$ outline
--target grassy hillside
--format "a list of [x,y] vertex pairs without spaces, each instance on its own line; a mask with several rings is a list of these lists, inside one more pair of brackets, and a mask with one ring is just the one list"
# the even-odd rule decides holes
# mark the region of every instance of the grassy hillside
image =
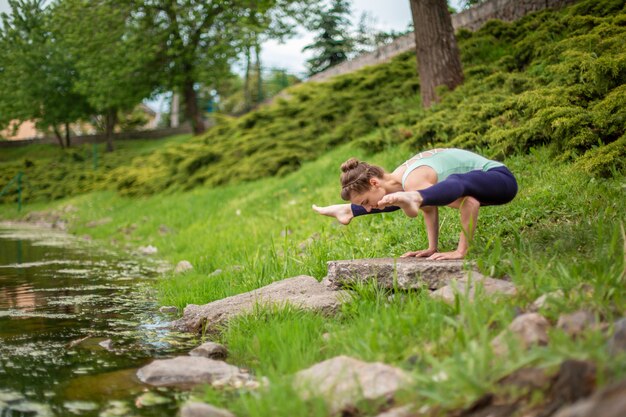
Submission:
[[116,174],[118,191],[135,195],[252,180],[295,170],[305,161],[318,157],[339,144],[355,141],[370,150],[404,142],[414,149],[432,146],[452,146],[479,149],[490,156],[501,158],[546,143],[560,160],[577,161],[578,167],[591,174],[606,176],[624,172],[626,155],[626,37],[624,2],[619,0],[583,1],[560,12],[546,11],[530,15],[514,23],[492,21],[475,33],[459,32],[459,42],[466,79],[465,83],[452,92],[442,92],[443,101],[428,112],[420,108],[414,53],[410,52],[395,58],[391,63],[368,68],[319,84],[309,83],[289,89],[290,97],[235,120],[225,120],[216,128],[182,146],[172,147],[134,161],[132,167],[122,167]]

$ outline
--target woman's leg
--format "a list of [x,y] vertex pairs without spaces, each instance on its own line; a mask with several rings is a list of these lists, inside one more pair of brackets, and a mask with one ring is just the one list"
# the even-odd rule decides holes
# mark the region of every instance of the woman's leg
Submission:
[[346,225],[349,224],[352,218],[363,215],[387,212],[392,212],[400,209],[400,207],[389,206],[382,209],[373,209],[368,213],[365,208],[361,206],[353,204],[338,204],[324,207],[320,207],[315,205],[311,206],[317,213],[331,217],[335,217],[339,222]]
[[517,183],[514,176],[506,167],[502,166],[486,171],[475,170],[464,174],[453,174],[444,180],[428,188],[418,191],[422,198],[421,206],[441,206],[450,204],[461,197],[468,196],[474,197],[480,202],[481,206],[492,205],[498,205],[507,203],[515,197],[518,189]]

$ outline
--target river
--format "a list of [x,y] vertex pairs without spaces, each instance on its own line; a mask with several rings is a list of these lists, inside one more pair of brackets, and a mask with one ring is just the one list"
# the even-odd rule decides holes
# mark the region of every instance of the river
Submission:
[[158,306],[154,300],[150,282],[155,279],[158,264],[141,257],[135,259],[108,253],[92,244],[62,233],[32,228],[0,226],[0,417],[96,416],[101,417],[126,416],[171,416],[176,414],[178,400],[185,397],[185,393],[169,389],[153,388],[141,384],[135,377],[136,369],[157,357],[167,357],[187,351],[198,342],[168,330],[166,323],[171,318],[158,312]]

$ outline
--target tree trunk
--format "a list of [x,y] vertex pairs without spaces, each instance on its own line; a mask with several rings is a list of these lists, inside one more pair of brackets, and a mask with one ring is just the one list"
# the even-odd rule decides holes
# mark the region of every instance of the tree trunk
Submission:
[[170,114],[170,127],[175,128],[179,127],[179,94],[173,90],[171,107]]
[[52,125],[53,130],[61,148],[64,148],[64,145],[61,133],[60,132],[57,125]]
[[196,135],[203,133],[205,129],[204,126],[197,103],[197,97],[196,92],[193,87],[194,83],[191,79],[184,82],[183,88],[183,92],[185,101],[185,113],[188,119],[191,121],[193,132]]
[[66,145],[68,149],[71,145],[70,140],[70,132],[69,123],[67,122],[65,122],[65,133]]
[[116,109],[111,109],[106,112],[105,131],[105,135],[107,144],[106,149],[107,152],[111,152],[114,150],[113,141],[113,136],[115,124],[117,123],[117,113]]
[[251,104],[252,102],[250,87],[250,81],[251,59],[251,55],[250,46],[246,46],[245,54],[246,56],[246,67],[244,81],[244,108],[246,112],[250,110],[252,106]]
[[264,99],[263,95],[262,74],[261,70],[260,51],[261,48],[257,38],[255,38],[255,52],[257,83],[258,90],[257,95],[257,103],[261,103]]
[[421,95],[424,108],[428,108],[434,103],[439,101],[436,91],[436,87],[443,85],[447,86],[450,90],[463,83],[463,72],[458,49],[446,0],[410,0],[414,29]]

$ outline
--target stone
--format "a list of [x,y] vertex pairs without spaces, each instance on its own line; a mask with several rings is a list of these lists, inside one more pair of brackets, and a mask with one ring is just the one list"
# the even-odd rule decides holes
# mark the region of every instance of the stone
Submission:
[[137,371],[137,376],[139,380],[147,384],[155,386],[189,386],[202,383],[206,383],[216,386],[234,386],[244,383],[252,379],[249,374],[241,371],[238,367],[228,364],[224,362],[203,357],[183,356],[170,359],[155,360]]
[[413,408],[410,404],[405,406],[393,408],[382,413],[377,415],[376,417],[410,417],[415,416],[415,411],[414,413]]
[[173,327],[181,330],[199,333],[206,327],[206,331],[214,331],[223,323],[234,316],[251,312],[255,305],[284,305],[289,304],[301,308],[314,310],[329,314],[334,312],[342,302],[350,298],[346,291],[333,291],[317,281],[314,277],[302,275],[275,282],[264,287],[245,293],[229,297],[203,305],[197,305],[191,304],[186,307],[182,318],[172,323]]
[[626,414],[626,379],[618,382],[611,384],[597,391],[590,398],[578,401],[572,405],[560,408],[552,417],[624,417]]
[[447,285],[453,280],[457,280],[464,277],[466,272],[465,267],[466,263],[462,260],[429,260],[422,258],[375,258],[371,259],[364,259],[329,261],[327,276],[322,282],[330,288],[336,289],[349,284],[369,282],[373,280],[383,287],[393,289],[412,289],[425,287],[434,290],[438,289]]
[[510,332],[520,342],[523,348],[527,348],[533,345],[545,345],[548,341],[547,331],[550,325],[548,321],[542,316],[537,313],[526,313],[515,318],[506,330],[505,330],[492,340],[491,345],[496,355],[504,355],[508,353],[507,336]]
[[178,308],[175,306],[162,306],[159,308],[159,312],[167,314],[175,314],[178,312]]
[[222,269],[218,269],[214,270],[211,274],[210,272],[209,276],[216,276],[222,273],[223,272]]
[[322,396],[327,401],[332,414],[355,408],[359,400],[389,400],[394,396],[395,392],[411,383],[409,375],[402,370],[379,362],[369,363],[345,356],[337,356],[314,365],[307,369],[297,372],[294,378],[294,386],[302,399],[306,400],[312,397]]
[[189,402],[184,405],[181,409],[180,416],[183,417],[236,417],[230,411],[223,409],[215,407],[209,404],[197,402]]
[[102,347],[108,351],[113,351],[113,343],[111,339],[108,339],[101,341],[97,344]]
[[91,221],[86,224],[86,227],[91,228],[92,228],[107,224],[112,222],[114,220],[110,217],[106,217],[98,220]]
[[535,300],[529,307],[528,310],[531,312],[536,312],[545,307],[553,300],[560,300],[564,298],[564,294],[562,290],[557,290],[542,295]]
[[486,277],[476,271],[470,271],[462,278],[452,281],[450,284],[428,294],[433,298],[440,299],[449,304],[454,304],[456,296],[466,296],[470,301],[474,301],[476,288],[480,286],[485,294],[492,296],[498,295],[513,296],[517,294],[516,287],[508,281]]
[[557,328],[564,330],[569,335],[573,337],[577,336],[583,332],[583,331],[596,323],[595,315],[592,312],[584,310],[580,310],[569,314],[561,314],[557,323]]
[[207,342],[190,351],[189,354],[191,356],[198,356],[205,357],[213,359],[222,360],[226,359],[228,353],[226,348],[222,345],[218,343],[211,342]]
[[188,261],[182,259],[176,266],[174,270],[175,273],[180,274],[178,273],[183,273],[194,269],[193,268],[192,264]]
[[613,333],[608,342],[608,350],[611,355],[616,355],[622,352],[626,351],[626,318],[622,318],[616,322],[613,327]]
[[140,246],[138,249],[139,253],[143,254],[144,255],[149,255],[156,254],[158,251],[159,250],[155,247],[151,245],[147,245],[149,246]]

